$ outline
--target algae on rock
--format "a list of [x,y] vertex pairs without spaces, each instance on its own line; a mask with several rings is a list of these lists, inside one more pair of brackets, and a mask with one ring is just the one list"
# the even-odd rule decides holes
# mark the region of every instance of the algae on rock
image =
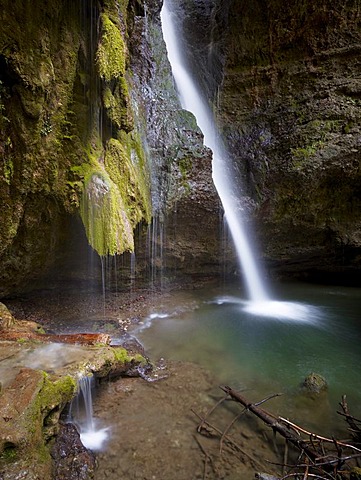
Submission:
[[99,255],[112,255],[134,250],[133,230],[142,219],[149,222],[151,217],[150,196],[150,187],[147,179],[148,169],[141,143],[134,131],[134,121],[130,103],[126,73],[127,50],[119,17],[114,10],[115,6],[109,3],[101,15],[102,31],[96,55],[99,75],[102,80],[101,88],[104,110],[107,117],[107,124],[102,133],[104,147],[98,158],[93,163],[95,168],[90,170],[84,178],[84,188],[81,206],[81,215],[89,242]]
[[[6,295],[46,272],[63,254],[62,250],[65,243],[71,242],[73,222],[72,217],[79,215],[82,194],[85,198],[90,185],[99,178],[110,192],[104,203],[106,214],[97,214],[100,218],[95,229],[104,227],[104,231],[95,235],[104,238],[100,241],[89,237],[89,242],[100,255],[118,253],[133,249],[133,227],[142,219],[149,222],[150,210],[148,168],[137,136],[129,91],[128,50],[127,43],[132,26],[132,11],[127,1],[84,2],[80,0],[60,2],[52,0],[45,5],[33,4],[30,9],[26,3],[2,0],[2,29],[0,35],[0,201],[2,207],[0,214],[0,274],[2,279],[0,295]],[[132,161],[125,163],[133,168],[126,178],[134,179],[134,168],[138,179],[131,188],[128,197],[123,199],[113,175],[109,173],[103,159],[107,157],[108,163],[114,148],[107,149],[114,142],[120,142]],[[131,165],[136,157],[140,160],[137,167]],[[95,166],[93,182],[89,173]],[[97,160],[93,160],[93,151],[97,150]],[[89,221],[85,220],[86,229],[89,233]],[[119,201],[122,213],[116,212]],[[136,205],[133,210],[130,203],[134,200]]]

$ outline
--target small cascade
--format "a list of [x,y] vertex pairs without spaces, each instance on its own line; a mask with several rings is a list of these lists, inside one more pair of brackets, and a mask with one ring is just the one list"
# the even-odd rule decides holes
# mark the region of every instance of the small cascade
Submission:
[[71,422],[76,424],[80,432],[80,438],[84,446],[92,450],[101,450],[105,441],[108,436],[108,428],[97,429],[93,411],[93,391],[95,387],[94,376],[81,376],[78,380],[78,388],[79,392],[77,396],[73,401],[70,408],[69,417]]

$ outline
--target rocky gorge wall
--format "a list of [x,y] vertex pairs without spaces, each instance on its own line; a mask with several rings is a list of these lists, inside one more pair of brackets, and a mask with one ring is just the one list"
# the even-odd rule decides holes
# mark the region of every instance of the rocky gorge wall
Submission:
[[[29,8],[26,2],[2,0],[0,46],[0,280],[0,297],[30,287],[49,270],[53,276],[85,277],[89,252],[100,258],[136,250],[138,277],[144,280],[152,269],[170,279],[233,271],[235,263],[229,247],[226,256],[220,233],[221,207],[211,179],[211,152],[202,146],[202,137],[191,115],[181,110],[170,73],[159,18],[162,1],[115,0],[64,2],[52,1]],[[228,0],[224,2],[198,0],[177,5],[188,40],[191,65],[199,72],[198,79],[211,100],[244,191],[242,202],[246,206],[270,274],[314,279],[334,271],[339,281],[357,281],[360,262],[359,58],[360,39],[359,6],[356,0],[348,2],[291,2],[286,8],[274,0],[265,1]],[[130,278],[129,264],[119,276]],[[151,215],[155,220],[149,230]]]
[[129,56],[127,40],[131,33],[132,21],[141,5],[136,2],[82,2],[40,2],[33,6],[20,0],[16,2],[1,1],[0,74],[0,196],[1,200],[0,255],[1,286],[0,295],[10,293],[40,276],[64,254],[76,235],[84,236],[84,228],[89,243],[99,255],[115,254],[134,249],[133,230],[140,220],[150,221],[151,205],[149,189],[149,173],[143,149],[135,123],[129,91]]
[[218,12],[227,8],[222,48],[224,73],[218,94],[218,118],[247,193],[257,204],[254,215],[263,253],[271,272],[282,275],[296,275],[300,277],[351,283],[360,281],[361,241],[361,182],[360,155],[361,143],[360,118],[361,86],[360,82],[361,14],[359,1],[309,1],[295,2],[231,0],[219,3]]

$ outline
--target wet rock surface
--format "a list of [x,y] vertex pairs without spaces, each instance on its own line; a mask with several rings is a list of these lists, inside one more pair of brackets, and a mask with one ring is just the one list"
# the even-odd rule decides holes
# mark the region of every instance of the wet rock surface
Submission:
[[[141,379],[120,379],[105,386],[98,395],[94,405],[95,417],[109,428],[109,437],[105,450],[97,453],[97,465],[94,478],[98,480],[109,479],[139,479],[150,480],[160,478],[164,480],[176,480],[203,479],[205,470],[208,478],[219,479],[254,478],[255,469],[262,467],[264,455],[272,459],[273,454],[267,441],[263,443],[261,437],[257,438],[263,428],[252,431],[247,419],[230,432],[232,439],[240,445],[249,456],[231,448],[225,444],[221,455],[219,439],[215,431],[207,437],[196,433],[199,420],[192,410],[203,415],[215,405],[216,399],[221,397],[216,380],[210,373],[196,365],[188,363],[167,362],[158,373],[165,378],[157,381],[147,382]],[[230,406],[218,413],[212,414],[210,421],[223,430],[234,416],[234,409]],[[206,461],[204,451],[210,457]]]
[[321,375],[317,373],[312,372],[306,377],[302,385],[303,389],[307,392],[311,394],[318,394],[327,390],[328,386],[325,378]]
[[[217,434],[195,439],[198,419],[191,409],[202,415],[210,409],[221,395],[218,387],[219,381],[203,368],[190,363],[160,361],[152,360],[156,365],[153,372],[143,372],[143,378],[125,377],[121,379],[103,379],[94,398],[94,415],[97,425],[108,429],[108,438],[102,451],[95,453],[97,464],[93,477],[100,480],[107,478],[141,479],[184,480],[191,478],[203,478],[205,455],[202,448],[211,456],[212,462],[207,461],[209,478],[253,478],[255,469],[261,469],[263,455],[267,454],[267,458],[274,458],[270,443],[263,441],[262,426],[248,425],[248,420],[233,432],[237,441],[254,460],[225,446],[221,457],[219,453],[219,438]],[[173,301],[168,294],[146,296],[140,291],[121,298],[117,295],[108,297],[105,319],[102,296],[91,298],[86,295],[68,296],[68,301],[59,303],[57,294],[50,296],[48,292],[38,296],[32,295],[28,303],[23,299],[9,303],[11,313],[22,312],[22,317],[27,319],[42,318],[44,327],[54,327],[62,317],[61,328],[68,332],[91,327],[93,318],[97,319],[92,328],[102,328],[108,332],[116,332],[134,354],[142,353],[142,348],[127,330],[146,318],[152,308],[159,310],[160,306]],[[53,457],[63,479],[88,478],[82,475],[92,475],[92,460],[84,450],[78,448],[77,432],[70,428],[62,432],[65,436],[70,435],[70,441],[60,438]],[[85,347],[77,347],[81,352],[55,349],[56,361],[67,360],[69,369],[78,362],[91,361],[79,356]],[[212,421],[221,429],[225,429],[234,416],[234,410],[225,408],[219,416],[212,414]],[[45,350],[41,355],[49,368],[59,371],[59,364],[46,355]],[[71,444],[79,455],[70,455],[68,459],[62,456],[64,451],[71,449]],[[27,344],[19,345],[15,342],[18,354],[29,349]],[[83,313],[88,307],[92,315],[85,317]],[[6,480],[13,480],[15,475],[10,472]],[[74,322],[79,313],[79,323]],[[62,345],[68,349],[76,346]],[[119,327],[119,315],[123,323]],[[23,357],[23,364],[27,362],[27,357]],[[83,455],[85,466],[81,468]],[[41,356],[35,352],[35,359]]]
[[86,480],[93,478],[93,474],[96,466],[96,462],[94,454],[89,450],[85,448],[81,442],[79,433],[74,424],[61,424],[56,441],[51,451],[51,455],[54,463],[54,467],[53,474],[55,479],[60,480]]

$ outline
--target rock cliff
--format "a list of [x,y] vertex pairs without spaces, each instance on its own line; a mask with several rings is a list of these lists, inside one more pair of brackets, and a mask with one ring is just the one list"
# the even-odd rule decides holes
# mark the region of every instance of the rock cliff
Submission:
[[255,213],[258,234],[264,254],[274,272],[329,280],[334,272],[334,281],[359,281],[361,237],[360,103],[361,95],[359,51],[361,47],[360,8],[358,1],[289,2],[285,4],[276,0],[250,2],[246,0],[230,0],[218,8],[227,8],[222,48],[224,68],[222,81],[219,86],[218,105],[219,120],[246,191],[258,203]]
[[140,221],[150,222],[151,210],[149,171],[137,125],[137,121],[130,95],[131,83],[128,42],[135,17],[142,8],[138,2],[89,1],[42,2],[32,5],[22,1],[10,2],[3,0],[1,4],[0,65],[0,200],[1,204],[0,241],[0,295],[11,293],[43,274],[65,253],[76,236],[84,237],[85,232],[90,246],[101,256],[134,250],[133,230]]

